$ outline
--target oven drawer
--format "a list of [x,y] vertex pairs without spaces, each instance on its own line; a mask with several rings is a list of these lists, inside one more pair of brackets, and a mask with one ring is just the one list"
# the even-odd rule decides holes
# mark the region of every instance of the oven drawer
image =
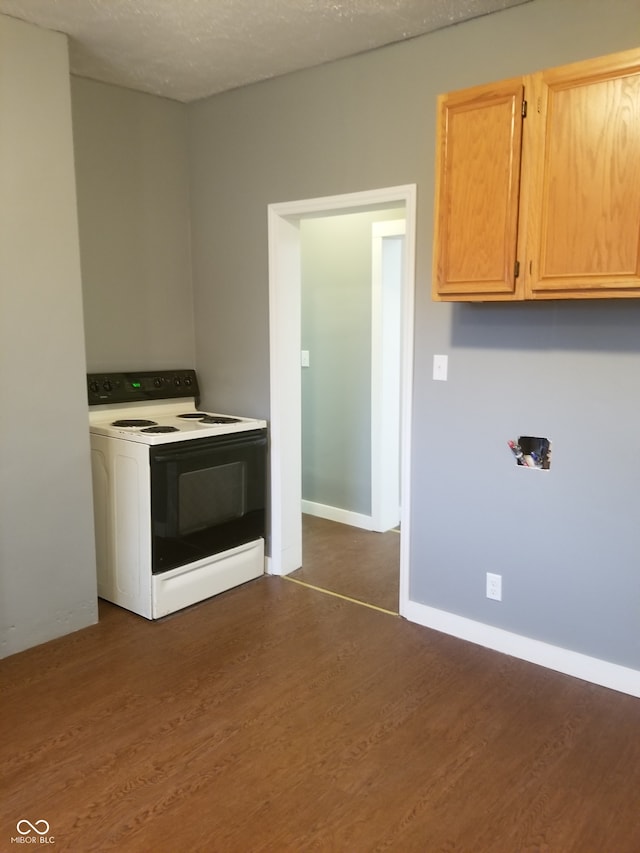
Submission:
[[152,576],[153,611],[152,618],[156,619],[186,607],[258,577],[264,573],[264,540],[260,539],[254,542],[247,543],[223,554],[197,562],[188,566],[182,566],[166,573]]

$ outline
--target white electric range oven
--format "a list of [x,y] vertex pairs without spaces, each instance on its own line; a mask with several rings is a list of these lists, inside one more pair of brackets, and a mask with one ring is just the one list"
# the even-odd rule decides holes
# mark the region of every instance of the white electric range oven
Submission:
[[194,370],[154,371],[92,374],[87,376],[99,596],[149,619],[157,619],[264,574],[267,432],[265,420],[216,414],[199,410],[198,380]]

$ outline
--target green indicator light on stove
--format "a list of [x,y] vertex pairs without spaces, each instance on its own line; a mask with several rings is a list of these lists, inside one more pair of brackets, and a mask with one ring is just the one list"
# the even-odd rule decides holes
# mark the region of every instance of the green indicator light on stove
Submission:
[[132,382],[131,384],[132,388],[137,389],[141,388],[141,382]]

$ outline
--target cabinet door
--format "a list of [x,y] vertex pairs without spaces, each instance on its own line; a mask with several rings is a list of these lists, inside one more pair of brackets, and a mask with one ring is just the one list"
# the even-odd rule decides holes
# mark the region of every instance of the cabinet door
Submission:
[[433,297],[437,300],[504,299],[517,298],[516,255],[522,126],[523,83],[520,78],[440,96],[438,103],[438,115]]
[[533,182],[528,241],[527,295],[534,298],[556,298],[618,296],[638,296],[640,288],[640,51],[636,50],[542,72],[534,78],[536,93],[527,122],[525,145],[531,140]]

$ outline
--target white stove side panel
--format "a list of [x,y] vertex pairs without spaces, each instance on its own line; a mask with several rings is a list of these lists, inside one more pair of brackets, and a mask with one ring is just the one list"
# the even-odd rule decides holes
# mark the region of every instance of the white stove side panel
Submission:
[[149,450],[146,445],[91,434],[91,449],[98,586],[98,595],[103,598],[147,618],[152,619],[151,590],[151,521]]

